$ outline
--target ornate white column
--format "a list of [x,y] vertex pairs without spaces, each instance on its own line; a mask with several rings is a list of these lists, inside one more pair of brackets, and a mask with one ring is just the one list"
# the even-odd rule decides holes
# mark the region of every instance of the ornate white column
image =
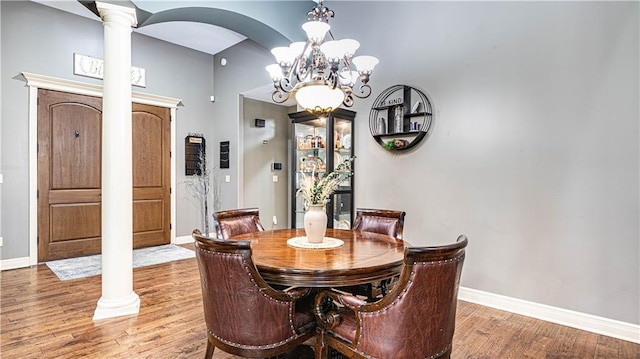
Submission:
[[102,137],[102,295],[97,304],[93,319],[95,320],[139,313],[140,299],[133,289],[133,239],[132,142],[131,37],[132,27],[137,24],[135,9],[102,2],[96,2],[104,27],[104,55]]

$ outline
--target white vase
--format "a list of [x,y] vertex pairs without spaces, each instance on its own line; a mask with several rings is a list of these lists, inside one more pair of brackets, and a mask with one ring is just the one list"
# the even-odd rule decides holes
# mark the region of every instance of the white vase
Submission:
[[310,205],[308,211],[304,215],[304,227],[307,239],[309,243],[321,243],[323,240],[325,235],[327,223],[327,216],[323,205]]

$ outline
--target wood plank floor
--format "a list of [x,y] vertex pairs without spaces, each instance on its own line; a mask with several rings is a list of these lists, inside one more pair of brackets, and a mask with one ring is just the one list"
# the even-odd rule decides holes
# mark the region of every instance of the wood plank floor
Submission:
[[[99,276],[62,282],[44,265],[0,272],[0,316],[1,358],[150,358],[156,359],[191,358],[203,358],[206,341],[198,271],[195,258],[134,269],[134,289],[141,299],[141,307],[138,315],[92,322],[92,316],[101,293],[101,281]],[[498,359],[507,358],[608,358],[640,359],[640,345],[489,308],[459,301],[452,358]],[[229,359],[238,357],[216,350],[214,359]]]

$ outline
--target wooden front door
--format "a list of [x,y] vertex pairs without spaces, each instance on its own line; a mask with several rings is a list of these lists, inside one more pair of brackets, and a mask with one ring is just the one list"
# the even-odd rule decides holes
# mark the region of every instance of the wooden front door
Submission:
[[[101,98],[40,89],[38,96],[38,260],[42,261],[101,253],[101,157],[102,102]],[[134,248],[170,243],[170,111],[166,108],[137,104],[133,104],[132,122],[133,138],[133,212]]]

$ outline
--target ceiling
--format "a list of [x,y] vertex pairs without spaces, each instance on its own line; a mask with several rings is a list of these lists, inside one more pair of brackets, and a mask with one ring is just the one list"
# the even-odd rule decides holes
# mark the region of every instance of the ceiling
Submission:
[[[212,55],[217,54],[248,38],[246,36],[228,28],[203,22],[165,20],[142,25],[133,29],[134,32]],[[224,6],[226,2],[202,1],[158,1],[130,0],[137,8],[153,16],[158,13],[169,10],[194,8],[198,9],[209,8],[213,11],[212,3],[216,6]],[[101,21],[99,17],[78,1],[68,0],[30,0],[44,5],[91,19],[97,21]],[[246,97],[267,102],[272,102],[271,95],[273,91],[273,84],[269,81],[269,77],[265,70],[265,85],[242,93]],[[296,4],[304,4],[304,11],[299,11],[300,5],[293,6],[293,2],[288,3],[286,8],[293,8],[292,11],[298,11],[301,17],[314,5],[308,1],[298,2]],[[237,8],[242,9],[242,1],[235,1],[236,5],[226,1],[227,11],[233,11]],[[282,104],[286,106],[294,106],[296,102],[292,99]],[[237,25],[239,19],[230,20],[234,26],[241,28],[244,24]],[[225,15],[221,15],[223,19],[235,13],[229,12]],[[264,33],[264,23],[262,29],[258,29],[257,33]],[[272,29],[272,31],[286,39],[286,37]],[[245,21],[256,21],[245,16]],[[255,24],[249,23],[245,28],[249,28]],[[269,45],[268,41],[262,45]],[[253,11],[261,11],[259,8]]]

